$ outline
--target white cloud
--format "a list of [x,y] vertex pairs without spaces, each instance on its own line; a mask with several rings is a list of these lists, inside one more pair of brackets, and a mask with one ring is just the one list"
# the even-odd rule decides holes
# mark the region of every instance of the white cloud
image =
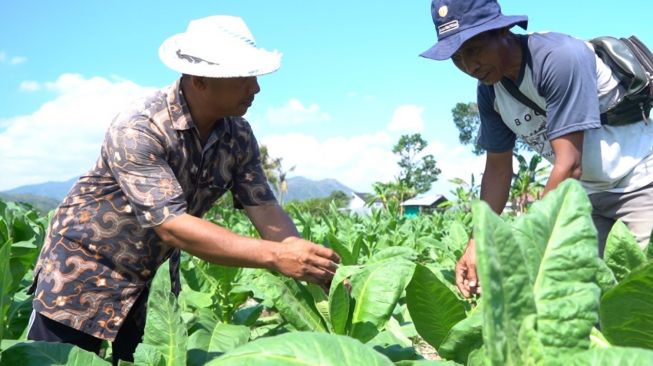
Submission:
[[2,51],[0,51],[0,63],[7,63],[11,65],[16,65],[21,64],[27,61],[27,58],[22,56],[14,56],[10,57],[6,52]]
[[385,132],[348,137],[336,137],[320,140],[314,136],[302,134],[272,135],[261,138],[261,143],[267,146],[271,156],[283,158],[283,165],[286,169],[295,166],[293,174],[313,179],[334,178],[353,189],[369,191],[372,183],[376,181],[390,181],[398,172],[396,158],[391,150],[394,141],[393,137]]
[[12,65],[16,65],[21,64],[27,61],[27,58],[25,57],[19,56],[15,56],[14,58],[13,56],[9,62]]
[[410,133],[418,133],[423,131],[425,124],[422,115],[424,108],[416,105],[402,105],[395,109],[391,120],[388,126],[388,130],[395,132]]
[[328,113],[321,111],[319,105],[313,104],[306,106],[296,98],[291,98],[286,105],[278,108],[271,108],[267,110],[266,116],[268,121],[274,124],[297,125],[308,123],[313,123],[327,121],[331,118]]
[[40,90],[42,88],[41,84],[35,81],[24,81],[20,84],[19,88],[22,92],[23,91],[31,92]]
[[92,167],[98,157],[101,144],[107,127],[114,116],[132,100],[152,89],[145,88],[128,81],[112,81],[100,77],[86,78],[76,74],[63,74],[55,82],[45,83],[47,88],[58,93],[56,98],[44,104],[31,115],[19,116],[2,121],[6,128],[0,132],[0,163],[3,172],[0,176],[0,191],[21,185],[54,180],[66,180],[83,173]]

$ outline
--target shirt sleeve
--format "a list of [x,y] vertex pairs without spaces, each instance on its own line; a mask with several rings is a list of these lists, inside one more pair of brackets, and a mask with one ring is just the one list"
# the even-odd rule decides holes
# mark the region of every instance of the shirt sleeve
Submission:
[[116,123],[109,128],[102,150],[102,155],[118,185],[129,202],[140,225],[145,228],[157,226],[174,217],[184,214],[187,209],[183,191],[166,159],[166,152],[162,137],[157,135],[149,126],[147,118],[142,116],[142,120],[133,120],[126,123]]
[[533,55],[533,68],[535,75],[535,80],[540,95],[545,97],[547,105],[547,134],[549,140],[574,132],[601,127],[600,118],[600,111],[597,88],[596,61],[594,52],[582,41],[569,36],[555,35],[549,37],[557,37],[555,42],[549,42],[553,47],[544,48],[532,47]]
[[477,97],[480,119],[480,124],[478,136],[478,142],[481,147],[487,151],[493,153],[500,153],[512,150],[515,145],[516,136],[514,132],[508,128],[503,121],[500,115],[494,108],[494,101],[495,99],[494,88],[490,86],[479,85],[477,92]]
[[248,122],[242,119],[234,122],[236,140],[241,150],[235,170],[231,191],[234,198],[234,204],[237,209],[243,206],[273,205],[278,203],[271,189],[266,176],[262,167],[261,157],[258,143]]

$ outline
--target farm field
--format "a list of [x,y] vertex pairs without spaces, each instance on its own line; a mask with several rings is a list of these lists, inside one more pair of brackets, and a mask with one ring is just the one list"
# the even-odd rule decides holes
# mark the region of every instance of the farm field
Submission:
[[[474,201],[469,205],[412,218],[400,217],[397,207],[372,212],[372,216],[348,216],[332,206],[327,214],[312,214],[290,206],[289,210],[303,237],[336,250],[343,260],[327,294],[319,287],[292,280],[264,270],[233,268],[211,264],[187,255],[182,256],[182,292],[177,299],[172,293],[167,262],[160,267],[152,282],[144,337],[135,354],[135,365],[590,365],[653,365],[653,250],[643,253],[624,224],[617,223],[609,236],[604,260],[597,258],[597,244],[587,195],[576,181],[567,181],[522,215],[497,217],[485,203]],[[0,201],[0,365],[111,365],[111,348],[107,345],[100,356],[69,345],[26,341],[26,330],[31,309],[31,297],[26,293],[49,220],[23,204]],[[476,241],[482,296],[470,300],[462,298],[455,287],[453,270],[472,233]],[[257,235],[244,214],[217,204],[205,217],[240,234]]]

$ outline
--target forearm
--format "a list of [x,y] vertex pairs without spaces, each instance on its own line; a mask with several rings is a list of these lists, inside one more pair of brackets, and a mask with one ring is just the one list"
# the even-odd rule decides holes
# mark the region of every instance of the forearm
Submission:
[[582,155],[584,132],[578,131],[560,137],[551,141],[552,147],[556,158],[551,172],[543,193],[545,195],[550,191],[554,189],[563,181],[568,178],[580,179],[582,175]]
[[256,268],[273,268],[275,253],[275,243],[266,240],[246,237],[239,235],[219,226],[188,214],[184,214],[171,220],[156,228],[156,232],[166,244],[180,249],[207,261],[221,265]]
[[512,175],[512,169],[485,169],[485,172],[482,178],[481,185],[481,200],[485,201],[492,209],[496,214],[501,214],[508,200]]
[[580,164],[560,164],[556,163],[553,167],[546,184],[543,193],[544,196],[550,191],[554,189],[563,181],[568,178],[580,179],[582,173],[580,168]]
[[285,211],[279,205],[271,205],[267,206],[245,206],[245,211],[262,238],[272,241],[281,242],[290,237],[299,237],[299,234],[294,223]]

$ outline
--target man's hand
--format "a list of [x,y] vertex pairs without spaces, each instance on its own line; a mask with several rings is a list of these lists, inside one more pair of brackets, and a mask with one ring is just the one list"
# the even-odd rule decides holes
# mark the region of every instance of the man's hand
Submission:
[[476,259],[475,244],[473,239],[470,239],[464,254],[462,255],[457,264],[455,270],[456,280],[456,284],[458,288],[465,297],[469,297],[474,294],[481,294],[481,288],[478,282],[476,267]]
[[340,261],[339,257],[333,250],[310,242],[297,237],[288,237],[280,243],[274,246],[273,257],[273,269],[287,276],[300,280],[311,282],[319,285],[324,288],[328,288]]

